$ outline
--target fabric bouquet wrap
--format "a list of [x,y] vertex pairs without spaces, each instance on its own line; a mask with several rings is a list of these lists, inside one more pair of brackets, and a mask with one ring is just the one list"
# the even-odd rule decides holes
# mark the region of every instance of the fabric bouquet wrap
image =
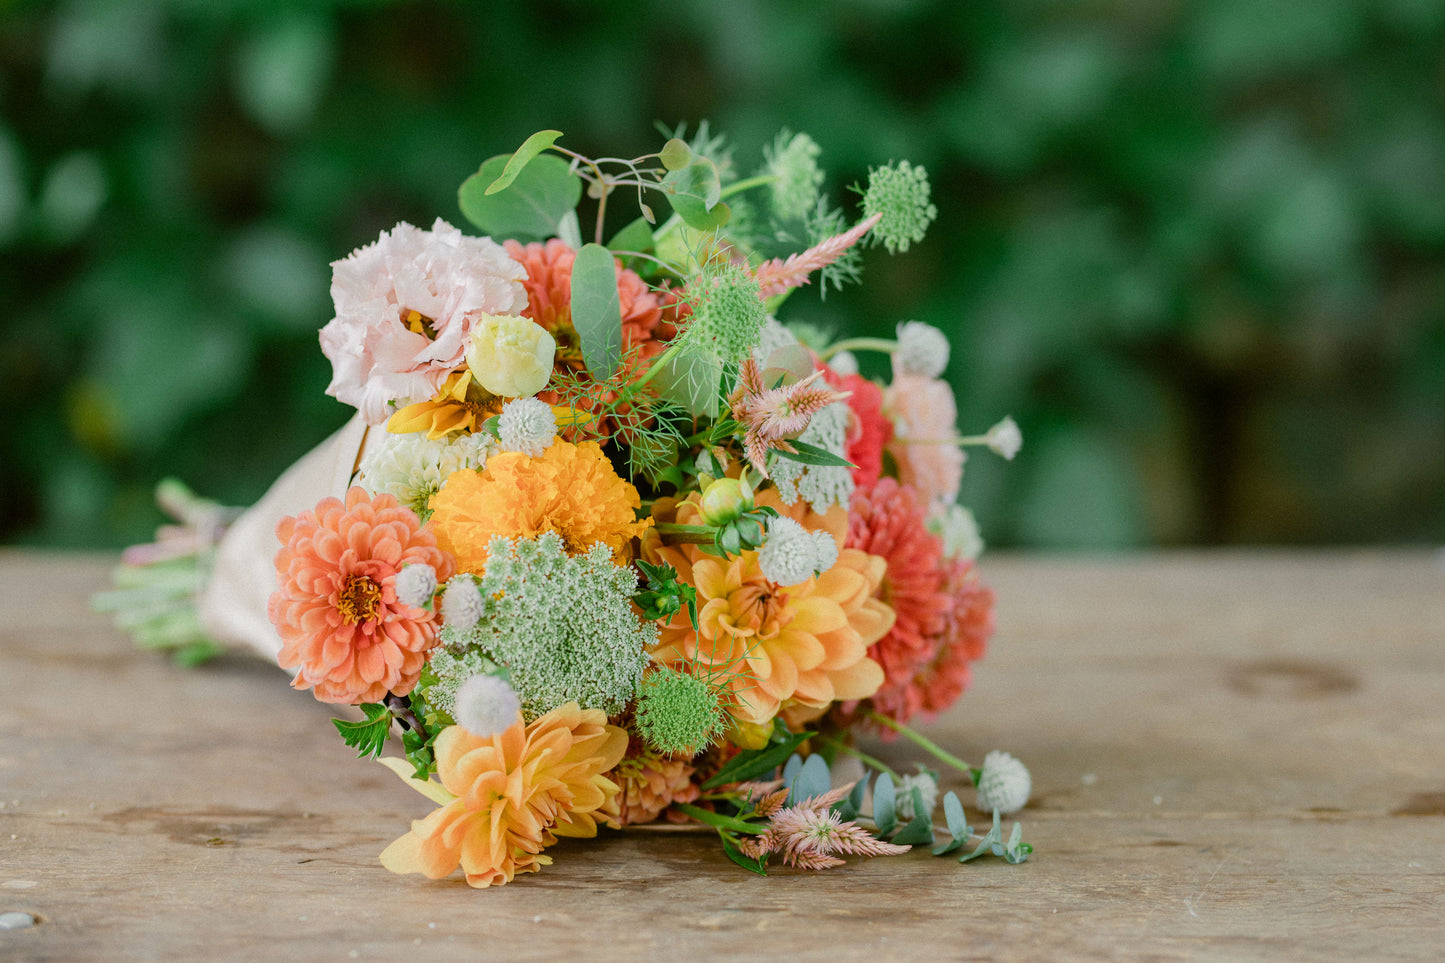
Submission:
[[[427,230],[401,223],[333,266],[334,317],[319,333],[334,374],[327,392],[357,411],[346,425],[287,471],[256,506],[238,514],[163,482],[159,500],[180,522],[125,554],[114,591],[96,597],[140,642],[197,662],[224,644],[244,644],[293,674],[292,686],[352,710],[333,722],[348,746],[377,759],[435,805],[379,855],[387,869],[491,887],[546,865],[555,839],[664,821],[712,827],[731,861],[759,875],[778,865],[816,870],[927,845],[936,856],[1028,858],[1018,824],[1005,840],[999,820],[1026,804],[1031,777],[1014,757],[994,751],[974,768],[910,727],[947,709],[961,694],[994,629],[994,595],[979,575],[979,530],[957,499],[968,446],[1013,459],[1022,442],[1009,417],[982,434],[960,435],[944,334],[929,323],[899,322],[894,338],[850,338],[787,320],[787,299],[805,285],[823,294],[859,280],[866,248],[906,252],[936,216],[925,171],[905,161],[871,169],[851,216],[825,196],[819,146],[805,134],[780,133],[751,173],[739,173],[725,142],[703,126],[635,159],[585,158],[545,130],[483,165],[458,191],[470,235],[438,218]],[[926,766],[903,776],[855,747],[862,730],[891,739],[901,734],[967,777],[992,828],[974,834],[959,798]],[[859,356],[884,355],[888,378],[861,375]],[[636,217],[608,236],[625,202],[636,203]]]

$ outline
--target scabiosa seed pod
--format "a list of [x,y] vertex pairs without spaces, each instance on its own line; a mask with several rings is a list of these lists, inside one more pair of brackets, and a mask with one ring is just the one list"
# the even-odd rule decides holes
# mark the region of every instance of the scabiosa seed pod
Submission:
[[397,599],[404,604],[414,608],[424,608],[433,598],[438,584],[435,570],[429,565],[417,563],[408,565],[401,569],[395,577],[394,588]]
[[455,699],[455,721],[473,735],[484,738],[503,732],[517,722],[521,707],[519,697],[508,682],[497,676],[481,674],[471,677],[458,688]]
[[986,812],[995,810],[1005,815],[1017,812],[1027,803],[1031,790],[1031,776],[1024,764],[1006,752],[992,751],[985,757],[977,786],[976,803],[979,810]]
[[541,456],[556,438],[556,417],[552,407],[545,402],[534,397],[513,400],[505,404],[498,420],[498,432],[502,448],[535,457]]
[[459,576],[448,582],[442,601],[442,613],[445,624],[457,631],[465,631],[475,626],[483,614],[484,603],[474,579],[469,576]]
[[932,379],[940,377],[948,365],[950,345],[943,333],[935,327],[919,321],[908,321],[897,326],[897,348],[893,357],[895,369],[908,374],[913,374]]

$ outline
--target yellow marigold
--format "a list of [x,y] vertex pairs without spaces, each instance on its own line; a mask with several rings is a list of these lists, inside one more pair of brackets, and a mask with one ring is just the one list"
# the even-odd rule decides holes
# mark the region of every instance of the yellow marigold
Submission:
[[416,789],[441,805],[424,819],[414,821],[410,832],[393,842],[379,856],[383,866],[396,873],[421,873],[433,879],[449,876],[460,864],[470,886],[481,888],[510,882],[517,873],[534,872],[552,860],[541,852],[559,837],[594,837],[598,819],[612,803],[619,787],[603,775],[621,760],[629,744],[625,730],[608,724],[604,711],[582,709],[570,702],[525,725],[519,712],[516,723],[504,732],[483,739],[455,725],[442,731],[435,742],[435,756],[441,784],[411,779],[412,766],[399,759],[381,760]]
[[580,554],[599,541],[609,546],[616,560],[628,560],[628,542],[651,526],[651,519],[635,520],[640,498],[636,488],[618,475],[595,441],[577,444],[557,441],[538,458],[511,451],[490,457],[484,470],[455,472],[431,501],[430,527],[436,532],[438,545],[455,556],[459,570],[480,573],[485,565],[488,548],[493,538],[534,538],[548,531],[558,532],[570,554]]
[[[867,649],[887,632],[895,620],[892,608],[874,596],[885,571],[884,559],[855,549],[842,549],[833,568],[790,588],[775,584],[762,575],[756,550],[726,560],[710,556],[689,544],[669,546],[652,530],[643,537],[643,553],[650,561],[670,563],[697,592],[699,629],[694,632],[685,609],[663,626],[653,659],[672,665],[698,663],[723,677],[732,697],[728,710],[741,723],[766,723],[781,712],[791,724],[818,717],[835,701],[865,698],[876,691],[885,678],[880,665],[867,656]],[[814,512],[801,500],[793,506],[783,505],[771,489],[760,494],[756,501],[796,520],[810,531],[828,531],[841,547],[847,531],[847,509],[835,504],[826,515]],[[700,525],[701,516],[696,493],[683,503],[660,499],[653,511],[657,520]]]

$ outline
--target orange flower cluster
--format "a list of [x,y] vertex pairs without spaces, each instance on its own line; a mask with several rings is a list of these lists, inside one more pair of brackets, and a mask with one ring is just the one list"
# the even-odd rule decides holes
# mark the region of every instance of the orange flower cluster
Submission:
[[395,596],[394,583],[397,573],[410,563],[432,566],[439,581],[451,577],[454,563],[414,515],[389,494],[370,498],[361,487],[352,487],[344,500],[326,498],[312,511],[281,519],[276,531],[283,545],[275,559],[280,588],[269,599],[268,614],[283,642],[277,661],[284,668],[297,670],[292,686],[314,689],[316,698],[325,702],[351,704],[382,701],[388,693],[407,694],[415,685],[429,651],[437,642],[434,613],[403,604]]
[[[461,866],[471,887],[483,888],[510,882],[517,873],[533,872],[552,861],[542,851],[561,837],[594,837],[599,819],[618,793],[618,786],[603,774],[617,765],[628,747],[626,731],[607,724],[605,713],[567,703],[526,725],[521,718],[503,733],[482,739],[455,725],[442,731],[435,743],[435,758],[441,786],[408,778],[408,783],[442,805],[381,852],[381,863],[396,874],[419,873],[433,879],[446,877]],[[402,763],[398,774],[406,778],[409,767]]]
[[[758,564],[758,552],[749,550],[729,559],[718,559],[689,544],[666,545],[651,531],[643,539],[643,552],[649,561],[670,563],[697,592],[699,629],[694,632],[687,611],[678,612],[663,628],[653,659],[673,666],[701,666],[705,672],[724,675],[731,716],[745,724],[764,724],[780,714],[792,725],[818,717],[833,701],[862,699],[873,695],[884,681],[883,669],[866,652],[894,624],[893,610],[875,595],[884,573],[884,560],[855,549],[841,549],[837,563],[820,576],[787,588],[767,580]],[[841,546],[848,529],[847,509],[834,505],[826,515],[814,512],[802,501],[785,507],[772,489],[760,493],[756,502],[795,519],[810,531],[828,531]],[[685,501],[658,500],[653,518],[688,525],[702,522],[696,492]]]
[[596,442],[571,443],[558,440],[537,458],[510,451],[492,457],[482,471],[461,471],[449,476],[445,486],[432,498],[430,523],[440,546],[455,557],[459,570],[479,573],[483,570],[492,538],[534,538],[550,530],[559,533],[570,554],[580,554],[599,541],[607,545],[619,561],[629,559],[628,542],[650,526],[650,520],[637,521],[635,515],[641,500],[635,487],[618,476]]

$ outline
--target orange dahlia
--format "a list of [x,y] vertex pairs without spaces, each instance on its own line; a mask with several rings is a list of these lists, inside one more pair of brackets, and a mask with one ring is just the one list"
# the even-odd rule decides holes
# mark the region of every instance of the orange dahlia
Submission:
[[440,784],[410,779],[411,766],[399,760],[384,760],[414,788],[441,804],[439,809],[412,824],[411,831],[394,841],[379,855],[383,866],[396,873],[421,873],[433,879],[449,876],[460,864],[469,885],[479,888],[509,883],[517,873],[534,872],[552,860],[541,851],[556,842],[556,837],[595,837],[599,815],[615,798],[619,788],[603,774],[619,763],[629,743],[625,730],[608,724],[603,710],[581,710],[576,703],[566,703],[526,725],[519,714],[511,728],[490,737],[475,736],[458,726],[447,727],[437,738],[434,752]]
[[428,652],[438,641],[434,613],[406,605],[396,598],[394,584],[397,573],[408,564],[432,566],[439,582],[453,574],[453,562],[417,518],[391,495],[368,496],[361,487],[352,487],[343,502],[335,497],[322,500],[314,510],[280,520],[275,531],[284,546],[274,558],[280,587],[269,599],[268,614],[283,642],[277,661],[284,668],[298,670],[292,684],[295,688],[313,688],[316,698],[325,702],[353,704],[382,701],[388,693],[406,694],[414,687]]
[[[885,565],[882,559],[854,549],[841,549],[837,563],[821,575],[789,588],[771,582],[762,573],[755,550],[725,560],[704,554],[695,544],[665,545],[653,530],[644,535],[643,550],[650,561],[670,563],[697,592],[699,630],[694,631],[685,610],[663,626],[654,659],[671,665],[697,664],[721,676],[731,697],[728,711],[742,724],[763,724],[782,712],[791,724],[817,717],[836,700],[855,700],[870,697],[884,681],[883,669],[867,655],[868,647],[888,631],[894,618],[891,608],[876,596]],[[828,531],[841,546],[848,525],[846,508],[834,504],[827,514],[814,513],[803,500],[786,507],[771,488],[759,495],[756,501],[794,519],[811,531]],[[659,500],[653,513],[655,518],[686,524],[702,523],[696,492],[687,501]]]
[[453,555],[460,570],[481,574],[484,569],[490,543],[495,538],[533,538],[553,530],[561,536],[569,554],[581,554],[600,541],[608,546],[617,560],[629,559],[628,542],[651,525],[650,520],[635,520],[641,499],[635,487],[618,475],[596,442],[571,443],[558,440],[537,458],[513,451],[492,456],[482,471],[465,470],[451,474],[442,489],[432,497],[430,522],[440,547]]

